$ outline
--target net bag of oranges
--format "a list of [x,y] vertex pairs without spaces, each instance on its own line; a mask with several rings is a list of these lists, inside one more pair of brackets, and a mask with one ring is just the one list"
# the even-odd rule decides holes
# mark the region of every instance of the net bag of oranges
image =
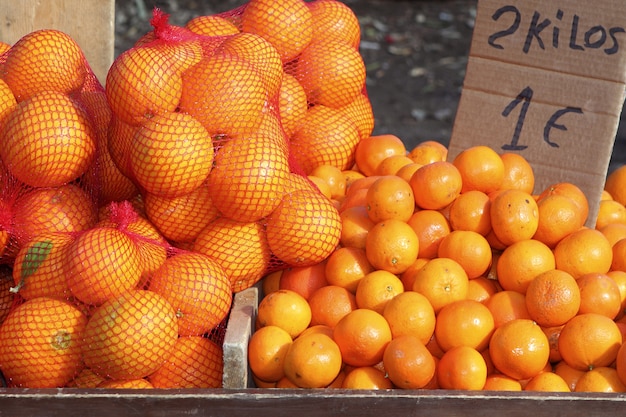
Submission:
[[0,55],[0,325],[0,370],[7,387],[217,387],[221,385],[223,332],[234,294],[255,284],[268,273],[289,267],[312,265],[323,261],[339,244],[341,229],[335,191],[321,188],[313,179],[318,174],[351,169],[357,144],[372,133],[373,117],[365,86],[365,68],[358,50],[360,35],[358,20],[348,7],[335,0],[252,1],[223,14],[195,17],[183,27],[168,24],[168,16],[155,8],[152,24],[154,28],[113,61],[104,88],[94,76],[78,45],[68,36],[55,30],[41,30],[27,35]]

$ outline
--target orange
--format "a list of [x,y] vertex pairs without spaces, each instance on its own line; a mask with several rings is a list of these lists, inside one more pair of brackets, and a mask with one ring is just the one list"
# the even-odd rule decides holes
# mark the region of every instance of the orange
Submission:
[[365,247],[366,237],[368,232],[375,224],[369,217],[367,209],[365,206],[360,205],[358,206],[350,207],[340,212],[340,216],[342,227],[341,232],[340,243],[344,246],[364,249]]
[[362,278],[374,270],[374,269],[367,257],[365,250],[360,248],[347,246],[349,247],[340,247],[331,253],[327,259],[325,270],[326,279],[329,284],[338,286],[344,288],[352,293],[356,293],[358,284]]
[[108,152],[114,164],[124,176],[129,178],[132,177],[129,160],[130,147],[135,134],[142,125],[134,125],[126,122],[113,114],[109,125],[107,137],[108,141]]
[[405,155],[407,151],[403,141],[395,135],[388,134],[370,136],[361,139],[358,143],[355,154],[355,161],[359,171],[368,176],[374,175],[381,162],[388,157],[394,155]]
[[135,134],[129,150],[129,163],[133,177],[142,189],[153,194],[164,197],[178,197],[189,193],[200,187],[207,178],[211,170],[213,163],[214,149],[208,132],[194,117],[183,113],[167,113],[162,115],[156,115],[147,121],[143,125]]
[[455,260],[463,267],[467,274],[469,279],[474,279],[486,273],[492,262],[492,250],[486,238],[477,232],[460,230],[454,230],[442,239],[439,245],[438,252],[438,257],[450,258]]
[[228,19],[224,17],[216,15],[201,15],[193,18],[186,22],[185,27],[191,31],[197,34],[209,36],[224,36],[233,35],[239,33],[239,30],[235,24]]
[[179,64],[175,56],[165,53],[165,49],[154,46],[144,46],[129,49],[121,53],[113,62],[107,74],[106,81],[106,95],[112,111],[116,117],[121,118],[124,122],[135,125],[141,124],[156,115],[175,111],[179,105],[183,91],[183,81]]
[[[394,174],[403,179],[407,182],[409,182],[414,173],[421,167],[424,166],[421,164],[412,162],[401,166]],[[401,155],[400,158],[404,158]]]
[[526,290],[526,305],[531,318],[537,322],[540,326],[547,327],[562,326],[577,314],[581,305],[582,293],[576,280],[568,273],[557,269],[553,269],[539,274],[531,281]]
[[618,351],[622,343],[621,333],[616,323],[608,317],[595,313],[584,313],[576,316],[565,324],[559,337],[558,347],[563,360],[573,368],[585,371],[601,366],[608,366],[616,359]]
[[279,100],[278,108],[282,126],[287,137],[291,137],[306,115],[307,109],[307,100],[306,93],[301,84],[297,81],[295,77],[287,73],[284,73],[279,91],[278,101]]
[[422,143],[418,143],[415,147],[410,150],[407,155],[413,162],[418,164],[425,165],[435,162],[445,160],[444,154],[444,150],[438,147]]
[[486,379],[485,385],[483,387],[483,391],[521,391],[522,389],[521,385],[519,381],[515,379],[502,374],[489,374]]
[[501,187],[503,189],[516,189],[524,191],[530,194],[533,194],[535,182],[534,170],[528,160],[519,154],[510,152],[506,152],[499,155],[504,165],[504,178]]
[[390,327],[393,339],[403,336],[413,336],[417,338],[424,344],[428,343],[434,333],[435,325],[435,315],[433,307],[425,296],[414,291],[405,291],[397,295],[387,302],[383,311],[383,316],[387,321]]
[[333,330],[332,328],[328,326],[323,324],[318,324],[320,325],[311,325],[301,333],[298,337],[302,337],[303,336],[311,333],[315,333],[324,334],[332,338]]
[[494,319],[494,325],[497,328],[510,321],[517,319],[531,319],[531,317],[526,304],[525,295],[516,291],[510,290],[503,290],[493,294],[489,299],[485,300],[485,304],[491,312]]
[[294,291],[280,289],[264,296],[259,304],[257,318],[260,327],[274,325],[283,329],[294,339],[310,325],[312,315],[311,309],[306,299]]
[[208,338],[199,336],[178,337],[168,361],[146,378],[156,388],[222,388],[223,360],[223,354],[221,346]]
[[[380,163],[376,172],[376,175],[386,176],[387,175],[396,175],[402,168],[406,166],[415,164],[408,156],[402,155],[393,155],[386,158]],[[410,180],[410,176],[406,181]]]
[[393,219],[397,219],[406,222],[413,214],[415,207],[415,201],[412,189],[408,182],[394,175],[385,175],[376,180],[367,190],[365,201],[369,216],[372,221],[376,223],[386,220]]
[[611,246],[608,240],[600,231],[593,229],[583,228],[572,233],[561,240],[554,248],[554,255],[557,269],[560,269],[570,273],[574,278],[578,278],[586,273],[604,273],[608,272],[611,266],[613,256]]
[[626,272],[626,239],[621,239],[614,244],[613,243],[612,250],[612,260],[610,269],[614,271],[621,271]]
[[[97,138],[94,128],[87,113],[79,103],[65,94],[52,91],[43,91],[18,104],[14,110],[6,116],[0,139],[4,145],[0,148],[0,155],[7,169],[19,180],[32,187],[50,187],[59,186],[75,180],[86,172],[95,159]],[[45,118],[40,117],[45,114]]]
[[264,81],[264,87],[267,92],[268,98],[273,99],[278,93],[281,87],[284,72],[280,55],[273,45],[261,36],[256,34],[243,32],[235,34],[226,38],[220,45],[215,53],[221,53],[238,57],[251,64],[255,67],[262,77]]
[[351,369],[346,375],[342,382],[341,388],[354,390],[357,389],[373,390],[390,389],[394,388],[393,384],[387,375],[381,370],[372,366],[362,366]]
[[237,292],[252,286],[262,278],[269,266],[271,255],[265,229],[261,222],[243,222],[220,216],[204,227],[196,238],[193,244],[193,250],[209,257],[221,266],[230,283],[232,291]]
[[296,164],[307,174],[320,165],[331,165],[343,170],[351,168],[355,161],[355,151],[360,140],[360,136],[355,123],[346,115],[337,109],[322,105],[316,105],[308,109],[304,118],[299,126],[291,136],[290,141],[290,154]]
[[418,237],[419,245],[418,257],[430,259],[437,257],[438,250],[442,240],[451,232],[451,227],[449,222],[446,218],[440,211],[423,209],[425,210],[416,210],[407,222],[413,229]]
[[48,232],[36,236],[25,245],[20,248],[13,263],[13,277],[15,285],[12,291],[17,293],[26,300],[44,296],[59,299],[68,299],[71,295],[64,271],[66,254],[65,250],[73,241],[74,237],[70,233]]
[[160,295],[169,302],[176,312],[178,323],[178,331],[181,336],[199,336],[211,330],[225,319],[229,312],[232,302],[231,284],[224,270],[216,260],[196,252],[181,252],[167,258],[163,264],[150,276],[149,289]]
[[470,190],[459,195],[451,204],[449,208],[449,222],[453,230],[463,230],[475,232],[485,236],[491,231],[490,202],[488,195],[481,191],[475,190]]
[[279,327],[270,325],[260,328],[252,334],[248,343],[248,362],[251,370],[256,377],[264,381],[273,382],[280,380],[285,375],[284,370],[284,360],[287,352],[292,342],[292,338],[286,331]]
[[230,139],[222,142],[215,156],[214,165],[208,178],[208,185],[211,191],[211,197],[214,204],[223,215],[239,221],[256,221],[270,214],[280,203],[285,191],[289,173],[289,163],[284,150],[272,136],[258,135],[251,138],[240,138]]
[[446,305],[458,300],[466,299],[468,290],[468,279],[467,274],[461,266],[455,261],[449,258],[436,258],[427,262],[421,269],[416,272],[414,284],[412,290],[422,294],[429,300],[436,314]]
[[569,392],[571,391],[567,382],[559,375],[553,372],[542,372],[529,380],[526,384],[524,388],[525,391],[534,391],[557,392]]
[[299,387],[306,388],[322,388],[332,383],[334,379],[338,376],[342,366],[342,357],[339,347],[332,338],[324,334],[318,333],[312,333],[296,338],[290,345],[284,358],[284,371],[285,375],[291,382]]
[[606,179],[604,188],[612,197],[615,200],[626,206],[626,166],[620,166],[609,173]]
[[621,303],[621,311],[617,314],[616,320],[622,316],[625,311],[626,305],[626,271],[610,271],[606,274],[617,284],[619,290]]
[[66,387],[87,388],[95,388],[106,379],[98,375],[88,368],[83,368],[74,379],[67,384]]
[[580,296],[581,300],[578,314],[591,313],[601,314],[613,319],[620,313],[622,301],[620,289],[615,281],[608,275],[604,273],[587,273],[579,277],[576,281],[580,290]]
[[96,206],[90,195],[78,186],[73,184],[69,184],[56,187],[33,188],[19,195],[13,204],[13,223],[16,230],[15,234],[19,245],[25,244],[28,240],[42,233],[55,232],[69,233],[84,231],[95,225],[97,218]]
[[316,176],[325,180],[330,187],[331,197],[335,199],[345,196],[346,188],[346,179],[343,173],[343,171],[336,167],[331,165],[319,165],[313,169],[309,175]]
[[396,336],[389,343],[385,349],[383,357],[383,362],[386,373],[389,379],[397,387],[403,389],[420,389],[425,387],[431,380],[434,377],[436,368],[435,360],[422,341],[415,336],[411,335]]
[[330,186],[326,180],[317,176],[311,175],[312,174],[308,175],[307,174],[307,179],[311,181],[319,191],[320,193],[329,199],[332,197],[331,192]]
[[326,278],[326,260],[323,261],[312,265],[296,267],[289,267],[283,270],[279,283],[279,289],[289,289],[298,293],[308,300],[315,291],[329,284]]
[[267,96],[264,79],[260,72],[250,62],[239,57],[223,53],[215,53],[202,59],[199,63],[186,70],[182,76],[181,96],[179,105],[181,110],[195,117],[207,130],[212,135],[224,135],[232,137],[247,137],[255,132],[261,124]]
[[494,191],[501,189],[504,178],[504,164],[500,156],[492,149],[483,145],[476,145],[463,150],[456,156],[452,162],[460,171],[462,179],[462,192],[473,190],[481,191],[487,194]]
[[82,339],[88,319],[78,308],[64,301],[45,297],[38,297],[21,304],[14,308],[0,326],[0,368],[6,380],[11,386],[27,388],[61,388],[80,372],[83,366],[81,358]]
[[611,367],[597,367],[582,374],[576,383],[575,392],[594,392],[617,393],[621,393],[626,392],[626,384],[620,379],[617,370]]
[[626,348],[626,344],[622,344],[622,345],[618,351],[618,354],[616,358],[615,367],[617,371],[619,377],[622,382],[626,384]]
[[356,291],[355,296],[357,307],[370,309],[382,314],[387,303],[397,295],[405,291],[401,280],[394,274],[385,270],[376,270],[364,276],[359,282]]
[[531,378],[541,372],[548,362],[550,350],[548,338],[537,323],[527,319],[514,319],[502,325],[495,330],[491,339],[489,348],[490,356],[497,370],[510,377],[521,380]]
[[389,325],[382,315],[372,310],[366,309],[355,309],[342,318],[336,325],[333,331],[333,338],[339,347],[344,362],[349,365],[358,367],[361,366],[372,366],[380,362],[383,358],[384,351],[392,337]]
[[399,274],[405,271],[417,258],[419,250],[419,241],[415,232],[411,226],[405,222],[397,219],[390,219],[376,223],[369,231],[366,238],[366,243],[365,250],[367,258],[372,266],[376,269],[381,269],[395,274]]
[[440,387],[444,389],[455,390],[482,390],[486,382],[487,374],[487,367],[483,356],[474,348],[467,346],[457,346],[444,353],[437,366],[437,380]]
[[497,281],[488,278],[484,276],[481,276],[474,279],[471,279],[468,284],[468,291],[467,298],[473,300],[483,303],[486,303],[489,298],[494,295],[500,290],[497,284]]
[[13,287],[14,281],[12,278],[12,270],[8,267],[0,267],[0,325],[8,315],[12,308],[15,301],[17,301],[17,297],[11,289]]
[[162,265],[167,256],[168,243],[152,223],[143,217],[137,214],[137,209],[133,208],[130,202],[116,204],[114,203],[108,207],[114,209],[112,214],[97,223],[97,226],[117,228],[130,235],[138,248],[142,263],[142,272],[144,277],[149,275]]
[[622,204],[614,200],[603,200],[599,202],[598,212],[596,219],[595,228],[600,229],[612,223],[617,223],[626,224],[626,207]]
[[22,37],[8,50],[3,68],[2,77],[11,89],[18,101],[24,101],[43,91],[52,91],[64,94],[69,94],[77,91],[84,85],[87,74],[87,67],[85,59],[80,47],[69,35],[57,30],[45,29],[34,31]]
[[496,267],[498,283],[506,290],[513,290],[521,293],[525,293],[531,281],[540,273],[550,270],[555,269],[556,265],[555,257],[553,253],[547,245],[537,240],[531,239],[525,239],[512,244],[505,249],[498,258]]
[[145,290],[130,290],[117,297],[109,299],[95,310],[89,319],[84,332],[82,353],[85,364],[99,375],[117,379],[132,379],[145,377],[153,373],[167,361],[178,338],[178,323],[175,310],[166,299],[153,291]]
[[569,182],[558,182],[547,187],[538,195],[538,200],[554,194],[567,196],[576,202],[578,206],[584,223],[587,219],[589,211],[589,206],[586,195],[584,193],[577,185]]
[[512,189],[500,192],[492,201],[490,207],[491,223],[494,234],[503,244],[507,246],[519,241],[532,238],[536,231],[538,226],[539,211],[537,203],[532,195],[524,191]]
[[219,212],[213,203],[209,187],[203,185],[186,194],[176,197],[165,197],[146,192],[142,193],[146,215],[148,219],[159,231],[164,237],[173,242],[189,242],[195,240],[205,227],[219,216]]
[[360,41],[360,24],[354,12],[347,6],[339,1],[331,0],[323,0],[310,3],[306,3],[310,10],[313,18],[313,38],[327,40],[331,39],[336,40],[340,40],[353,47],[358,48]]
[[308,300],[311,311],[311,326],[324,325],[331,329],[335,327],[339,320],[349,313],[357,308],[355,295],[345,288],[334,285],[327,285],[315,291]]
[[551,364],[561,362],[562,358],[558,349],[558,339],[560,335],[563,325],[556,326],[548,327],[542,326],[542,329],[548,338],[550,346],[550,350],[549,361]]
[[438,313],[435,328],[435,335],[439,345],[444,352],[458,346],[468,346],[480,351],[484,350],[488,346],[491,336],[495,329],[495,324],[494,319],[489,309],[481,303],[473,300],[458,300],[445,305]]
[[128,292],[140,283],[142,272],[141,266],[142,260],[137,246],[127,233],[111,227],[94,227],[80,234],[67,246],[65,265],[67,284],[73,296],[84,303],[97,305]]
[[366,209],[366,204],[365,200],[367,195],[367,188],[359,188],[352,190],[348,191],[345,196],[341,200],[338,209],[339,212],[342,213],[348,209],[353,208],[357,206],[363,206],[364,209]]
[[302,85],[307,95],[308,102],[314,105],[321,105],[336,108],[340,108],[349,104],[359,96],[365,87],[366,68],[358,49],[338,39],[313,39],[299,56],[295,68],[295,76]]
[[241,31],[258,34],[269,41],[278,51],[284,63],[290,61],[302,52],[305,47],[310,43],[313,37],[313,26],[314,20],[312,14],[304,1],[298,0],[290,0],[285,2],[277,3],[270,0],[253,0],[248,2],[241,16]]
[[539,218],[537,229],[533,238],[542,242],[552,248],[563,238],[581,228],[584,224],[585,219],[582,217],[582,213],[575,201],[565,195],[553,194],[539,199],[537,202]]
[[17,105],[17,101],[13,93],[8,86],[4,80],[0,79],[0,124],[8,114],[10,114]]
[[569,387],[570,391],[574,391],[578,380],[586,371],[582,371],[571,367],[565,362],[561,360],[554,367],[554,372],[560,376],[565,380]]
[[351,102],[347,105],[340,108],[339,110],[351,120],[355,123],[360,139],[365,139],[371,136],[374,129],[375,121],[372,105],[366,92],[363,91]]
[[280,281],[281,275],[282,277],[283,270],[279,269],[264,276],[262,280],[261,279],[261,284],[262,294],[266,295],[270,293],[279,289]]
[[430,259],[426,258],[418,258],[403,272],[399,276],[404,286],[405,291],[412,290],[416,272],[424,266]]
[[103,381],[97,385],[97,388],[116,389],[150,389],[155,388],[148,380],[141,378],[136,379],[120,380],[108,379]]
[[317,263],[327,258],[335,249],[339,243],[341,231],[341,220],[337,211],[330,200],[313,190],[299,190],[284,196],[276,208],[266,219],[266,231],[268,243],[273,254],[280,260],[292,266],[303,266]]
[[439,210],[449,205],[460,195],[462,186],[462,177],[458,169],[452,163],[445,161],[440,161],[425,165],[417,170],[410,179],[410,183],[415,197],[416,203],[421,209],[428,209]]

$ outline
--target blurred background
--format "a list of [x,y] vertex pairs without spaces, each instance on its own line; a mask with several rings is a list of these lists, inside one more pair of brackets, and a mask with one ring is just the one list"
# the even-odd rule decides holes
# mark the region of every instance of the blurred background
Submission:
[[[414,0],[410,1],[388,0],[343,0],[357,15],[361,25],[361,40],[360,51],[367,68],[367,89],[375,116],[375,134],[391,133],[401,138],[409,149],[421,141],[432,139],[447,144],[451,135],[466,68],[477,5],[477,0]],[[170,23],[182,25],[195,16],[213,14],[230,10],[245,3],[244,0],[116,0],[115,56],[133,45],[140,36],[151,30],[149,23],[153,7],[158,7],[170,14]],[[626,162],[626,117],[622,117],[615,143],[610,170]]]

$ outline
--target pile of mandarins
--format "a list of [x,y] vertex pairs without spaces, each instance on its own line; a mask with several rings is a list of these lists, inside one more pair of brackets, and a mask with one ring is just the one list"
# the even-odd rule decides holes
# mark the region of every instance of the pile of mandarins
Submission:
[[234,294],[261,282],[266,295],[259,304],[257,330],[249,341],[249,362],[258,386],[293,387],[596,390],[626,390],[626,348],[622,348],[626,291],[626,170],[618,170],[608,178],[595,229],[585,227],[589,211],[586,197],[574,184],[558,183],[535,194],[532,167],[518,154],[501,154],[476,145],[449,162],[445,146],[425,141],[409,151],[395,135],[372,136],[374,119],[365,88],[365,66],[358,50],[361,29],[354,13],[338,0],[251,0],[243,6],[220,15],[194,17],[183,28],[168,24],[167,15],[155,9],[151,30],[117,58],[109,70],[104,88],[95,78],[75,40],[56,30],[34,31],[0,52],[0,371],[9,387],[205,388],[221,386],[223,363],[221,336]]
[[355,155],[355,164],[349,171],[322,164],[309,174],[338,209],[342,224],[340,244],[322,263],[284,269],[267,275],[262,282],[263,297],[259,304],[256,327],[249,344],[248,359],[256,386],[281,388],[420,389],[611,392],[626,392],[626,224],[626,166],[609,174],[594,229],[586,226],[590,205],[578,186],[562,181],[536,192],[533,168],[520,154],[499,154],[487,146],[472,146],[449,161],[446,147],[428,140],[407,151],[402,141],[393,135],[379,135],[360,140]]

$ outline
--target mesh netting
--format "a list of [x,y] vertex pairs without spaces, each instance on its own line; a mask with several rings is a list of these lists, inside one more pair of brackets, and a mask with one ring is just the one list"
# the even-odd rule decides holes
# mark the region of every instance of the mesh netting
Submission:
[[184,28],[168,24],[168,16],[155,8],[152,24],[154,28],[115,60],[107,74],[106,89],[97,81],[76,42],[61,32],[46,29],[28,34],[0,56],[0,265],[5,273],[0,275],[0,369],[9,387],[214,387],[221,386],[223,337],[234,294],[255,284],[266,274],[290,266],[312,265],[326,258],[339,244],[341,224],[335,205],[306,178],[319,165],[331,165],[343,170],[353,167],[356,144],[373,131],[373,117],[365,87],[365,68],[358,51],[360,33],[357,19],[347,6],[335,0],[287,1],[252,0],[245,5],[220,15],[195,17]]

